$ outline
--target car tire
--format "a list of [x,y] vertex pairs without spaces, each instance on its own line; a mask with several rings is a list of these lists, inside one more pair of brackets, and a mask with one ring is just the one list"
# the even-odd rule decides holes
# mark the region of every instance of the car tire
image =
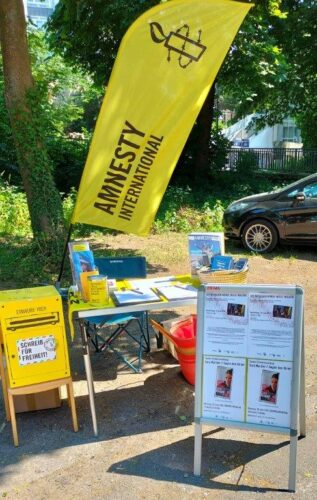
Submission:
[[271,223],[265,220],[261,219],[255,219],[248,223],[244,228],[242,234],[242,241],[245,248],[250,251],[258,253],[266,253],[272,251],[276,246],[278,242],[278,234],[275,226]]

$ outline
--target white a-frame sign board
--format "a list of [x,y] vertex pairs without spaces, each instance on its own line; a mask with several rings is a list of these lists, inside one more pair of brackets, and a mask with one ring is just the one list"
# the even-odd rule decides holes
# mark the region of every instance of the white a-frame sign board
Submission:
[[303,289],[297,286],[248,285],[209,285],[201,286],[198,293],[198,311],[196,363],[195,412],[195,440],[194,473],[200,476],[201,468],[202,424],[218,425],[224,427],[235,427],[250,430],[286,434],[290,435],[289,490],[295,491],[296,483],[296,464],[298,431],[305,436],[304,340],[303,331]]

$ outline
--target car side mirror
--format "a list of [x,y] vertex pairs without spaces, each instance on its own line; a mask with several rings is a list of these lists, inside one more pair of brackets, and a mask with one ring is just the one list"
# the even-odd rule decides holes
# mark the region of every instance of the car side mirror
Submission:
[[303,192],[299,192],[295,195],[294,199],[296,202],[300,202],[305,201],[306,197],[304,193]]

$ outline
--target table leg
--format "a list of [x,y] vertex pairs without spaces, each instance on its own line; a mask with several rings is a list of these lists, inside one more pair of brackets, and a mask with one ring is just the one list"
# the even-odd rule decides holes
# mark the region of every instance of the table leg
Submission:
[[83,351],[83,355],[86,375],[91,414],[92,418],[94,435],[98,436],[97,418],[96,416],[95,403],[94,392],[93,377],[90,358],[88,342],[86,329],[83,320],[79,319],[80,330],[81,334]]

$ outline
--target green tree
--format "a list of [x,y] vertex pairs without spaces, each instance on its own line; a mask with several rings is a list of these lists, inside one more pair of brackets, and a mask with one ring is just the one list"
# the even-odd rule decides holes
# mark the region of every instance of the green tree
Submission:
[[[56,184],[60,192],[68,193],[72,187],[78,187],[88,148],[89,139],[97,117],[104,90],[96,86],[88,73],[84,74],[67,64],[62,57],[49,50],[43,31],[28,26],[28,43],[33,77],[36,84],[38,101],[41,107],[41,124],[45,146],[52,163],[52,170]],[[5,178],[15,185],[21,185],[21,178],[18,166],[8,112],[6,108],[4,96],[4,81],[0,54],[0,170]]]
[[42,133],[42,111],[39,105],[36,88],[32,77],[26,32],[26,25],[22,0],[6,0],[0,2],[0,38],[3,63],[6,106],[9,114],[18,161],[29,208],[33,233],[36,239],[44,235],[50,238],[63,229],[62,205],[60,197],[53,180],[52,167],[45,148]]
[[159,0],[110,0],[106,2],[102,0],[79,0],[60,0],[48,23],[48,38],[52,48],[59,51],[67,61],[81,67],[92,75],[96,83],[105,85],[108,81],[121,39],[129,27],[142,13],[160,2]]
[[314,125],[317,119],[317,25],[317,4],[316,0],[283,0],[283,7],[287,12],[288,22],[283,26],[284,30],[280,29],[281,39],[281,44],[286,55],[289,64],[288,69],[288,77],[283,87],[284,101],[287,101],[289,113],[295,116],[302,132],[302,136],[305,146],[310,147],[317,147],[317,129]]
[[[300,48],[303,34],[316,30],[315,18],[309,15],[315,13],[314,0],[254,0],[255,5],[246,18],[227,56],[224,64],[217,78],[218,93],[234,100],[237,104],[237,117],[256,111],[262,111],[262,118],[258,123],[259,127],[267,123],[276,123],[283,117],[290,114],[297,116],[302,127],[308,120],[316,98],[310,89],[315,49],[310,50],[310,62],[306,80],[301,82],[308,91],[303,103],[303,92],[299,96],[298,78],[303,79],[304,74],[300,68],[296,69],[297,81],[294,77],[294,63],[300,56]],[[63,54],[72,64],[78,64],[92,73],[95,81],[107,83],[121,38],[128,27],[141,13],[160,1],[146,1],[110,0],[105,4],[102,0],[96,0],[93,4],[88,0],[61,0],[49,24],[49,39],[52,46]],[[185,157],[199,170],[208,171],[212,153],[209,137],[214,116],[214,87],[210,92],[179,163],[183,162]],[[294,26],[302,9],[306,14],[297,35]]]
[[267,7],[264,2],[258,2],[245,21],[236,39],[219,76],[219,83],[222,94],[235,101],[236,118],[255,112],[261,112],[257,123],[258,129],[267,124],[272,125],[279,122],[288,115],[294,117],[301,129],[304,145],[310,147],[317,147],[317,130],[312,126],[317,116],[317,99],[316,95],[317,81],[317,3],[313,0],[282,0],[278,2],[270,1]]

